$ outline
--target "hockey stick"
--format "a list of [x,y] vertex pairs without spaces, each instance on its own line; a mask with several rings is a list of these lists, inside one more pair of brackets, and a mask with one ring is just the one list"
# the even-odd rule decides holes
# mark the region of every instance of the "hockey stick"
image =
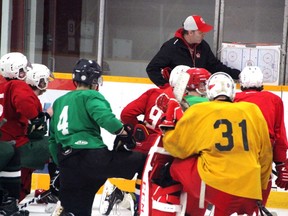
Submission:
[[263,205],[261,201],[257,201],[257,205],[259,209],[261,216],[264,216],[263,212],[264,212],[266,216],[273,216],[273,214],[264,206]]
[[51,191],[49,190],[46,191],[36,197],[33,198],[29,201],[20,206],[20,209],[22,209],[26,208],[30,205],[39,201],[44,198],[49,196],[50,194],[51,196]]

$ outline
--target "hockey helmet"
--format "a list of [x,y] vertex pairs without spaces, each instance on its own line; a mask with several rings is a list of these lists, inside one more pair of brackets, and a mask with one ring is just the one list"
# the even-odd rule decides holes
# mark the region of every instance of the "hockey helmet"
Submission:
[[226,73],[222,72],[218,72],[213,74],[212,74],[208,80],[206,85],[206,89],[207,97],[210,99],[208,100],[213,100],[217,97],[222,95],[227,96],[232,102],[235,96],[236,90],[236,89],[234,80]]
[[177,82],[178,79],[180,74],[185,72],[191,67],[184,65],[179,65],[177,66],[172,70],[170,74],[169,81],[170,86],[174,88],[176,86]]
[[32,68],[29,68],[27,73],[26,82],[28,84],[36,87],[40,90],[44,90],[47,89],[50,76],[51,78],[52,76],[51,72],[45,65],[41,64],[38,64],[34,63],[36,64],[32,64]]
[[73,77],[72,75],[73,81],[75,81],[81,83],[85,83],[86,85],[99,84],[101,77],[102,73],[102,69],[101,68],[94,60],[80,59],[76,64],[74,67],[73,72]]
[[0,71],[2,76],[9,79],[16,79],[23,80],[26,78],[26,74],[29,66],[30,68],[31,66],[31,65],[26,56],[21,53],[17,52],[10,52],[12,53],[8,53],[2,56],[0,60]]
[[190,76],[190,78],[188,82],[186,90],[191,91],[195,90],[200,94],[205,94],[206,89],[205,86],[207,81],[211,75],[211,73],[205,69],[203,68],[191,68],[187,70],[187,72]]
[[243,88],[261,88],[263,85],[263,74],[261,70],[258,66],[246,66],[241,72],[239,76],[240,82],[240,86]]

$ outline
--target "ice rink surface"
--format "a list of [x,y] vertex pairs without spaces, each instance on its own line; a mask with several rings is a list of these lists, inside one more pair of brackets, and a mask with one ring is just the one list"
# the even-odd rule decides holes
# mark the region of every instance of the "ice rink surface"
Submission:
[[[28,206],[30,207],[25,208],[30,211],[30,216],[49,216],[52,214],[50,213],[44,212],[47,205],[43,204],[32,204]],[[112,216],[131,216],[131,212],[129,210],[125,209],[118,208],[116,211],[115,207],[110,214]],[[99,211],[99,209],[100,195],[97,195],[96,194],[94,203],[93,208],[92,216],[102,216],[102,215]],[[274,214],[272,215],[283,216],[288,216],[288,208],[284,209],[278,209],[268,208],[268,209],[271,213],[273,212],[278,214]],[[31,194],[21,202],[22,204],[29,201],[33,198],[33,194]],[[213,214],[208,214],[211,213],[207,211],[207,215],[206,213],[205,216],[213,216]]]

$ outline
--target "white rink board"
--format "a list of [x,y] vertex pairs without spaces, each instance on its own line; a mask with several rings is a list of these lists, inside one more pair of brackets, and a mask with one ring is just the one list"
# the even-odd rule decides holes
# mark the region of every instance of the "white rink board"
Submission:
[[[141,84],[137,83],[137,84],[122,82],[110,82],[106,81],[108,82],[104,82],[103,86],[100,86],[100,91],[104,96],[110,103],[112,109],[115,115],[119,118],[122,110],[127,104],[138,97],[147,90],[151,88],[156,87],[154,84]],[[44,94],[40,96],[41,104],[48,103],[53,103],[59,97],[63,95],[69,91],[62,90],[54,90],[48,89]],[[272,91],[276,94],[282,98],[284,105],[284,109],[286,128],[286,133],[288,126],[288,92]],[[103,139],[108,146],[111,146],[113,142],[115,136],[110,134],[104,130],[102,130]],[[239,91],[241,90],[236,90]]]

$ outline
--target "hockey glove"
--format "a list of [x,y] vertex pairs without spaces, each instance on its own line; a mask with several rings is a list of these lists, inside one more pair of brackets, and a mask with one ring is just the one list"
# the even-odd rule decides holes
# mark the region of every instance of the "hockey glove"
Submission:
[[171,68],[170,67],[166,67],[162,69],[161,72],[162,76],[165,80],[169,82],[170,75],[171,71]]
[[171,99],[170,99],[168,103],[168,107],[166,113],[164,114],[162,123],[159,126],[160,130],[164,133],[167,131],[165,130],[174,129],[175,127],[175,125],[178,120],[182,117],[183,113],[183,112],[179,103],[173,98]]
[[48,113],[40,112],[38,116],[36,118],[29,121],[28,128],[27,132],[29,139],[41,139],[47,132],[47,120],[50,119],[50,115]]
[[149,133],[145,125],[141,124],[136,124],[134,130],[133,135],[135,139],[136,142],[142,142],[146,140],[148,138],[149,134]]
[[287,161],[282,163],[276,164],[275,168],[276,166],[277,176],[278,176],[275,182],[277,186],[286,190],[288,190],[288,160],[285,160]]
[[168,107],[169,97],[167,94],[163,93],[161,94],[157,97],[156,102],[157,107],[163,111],[164,114],[166,112]]
[[117,135],[114,141],[114,143],[113,150],[118,151],[130,151],[136,147],[136,143],[134,138],[133,135],[133,127],[130,125],[126,124],[123,126],[123,130],[121,130],[121,133]]

